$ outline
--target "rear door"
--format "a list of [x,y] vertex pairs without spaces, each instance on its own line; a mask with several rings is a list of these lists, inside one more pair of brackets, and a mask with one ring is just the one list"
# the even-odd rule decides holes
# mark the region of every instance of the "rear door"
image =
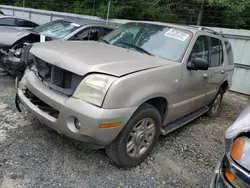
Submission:
[[224,51],[222,42],[219,38],[213,37],[208,37],[209,41],[210,56],[209,65],[209,76],[208,83],[209,91],[205,99],[206,104],[209,104],[216,94],[225,77],[224,62],[225,59],[223,51]]

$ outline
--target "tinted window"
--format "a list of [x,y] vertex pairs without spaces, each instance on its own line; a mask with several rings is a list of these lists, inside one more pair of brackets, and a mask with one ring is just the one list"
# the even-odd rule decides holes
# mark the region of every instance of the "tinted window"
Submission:
[[38,25],[34,23],[26,20],[21,19],[17,19],[17,26],[22,27],[35,27]]
[[228,56],[228,64],[230,65],[234,65],[234,57],[232,48],[231,43],[226,41],[225,43]]
[[135,50],[139,52],[145,53],[163,58],[168,59],[175,61],[181,61],[182,58],[185,52],[191,38],[192,34],[188,31],[176,28],[160,25],[153,24],[135,23],[127,23],[116,29],[103,37],[104,40],[113,45],[124,48]]
[[208,46],[208,38],[204,36],[199,36],[196,41],[193,47],[192,52],[189,58],[189,61],[192,61],[193,59],[199,57],[197,58],[202,58],[208,61],[208,56],[209,58],[208,53],[209,55],[208,51],[209,53]]
[[221,40],[220,40],[216,38],[211,38],[211,56],[210,63],[209,67],[217,67],[223,65],[223,49],[222,45]]
[[15,19],[13,18],[4,18],[0,19],[0,25],[10,26],[14,26],[15,24]]

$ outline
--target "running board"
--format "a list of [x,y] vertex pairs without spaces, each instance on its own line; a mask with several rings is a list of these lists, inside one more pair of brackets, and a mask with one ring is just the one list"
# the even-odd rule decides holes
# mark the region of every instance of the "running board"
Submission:
[[175,121],[165,125],[164,124],[161,131],[162,135],[165,135],[181,127],[197,118],[202,115],[206,113],[209,109],[210,108],[206,106],[204,107],[203,107],[183,117],[176,120]]

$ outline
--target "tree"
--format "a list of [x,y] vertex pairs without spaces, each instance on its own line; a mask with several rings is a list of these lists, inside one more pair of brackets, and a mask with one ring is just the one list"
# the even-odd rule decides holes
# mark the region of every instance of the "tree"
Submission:
[[[246,28],[250,29],[250,7],[250,0],[111,0],[110,18],[140,20],[147,20],[167,22],[181,24],[193,24],[209,26],[227,27],[234,28]],[[26,7],[49,10],[75,13],[89,15],[93,15],[101,17],[105,19],[107,14],[107,9],[109,0],[35,0],[25,0]],[[22,0],[17,0],[15,4],[17,6],[22,6]]]
[[224,23],[224,25],[231,27],[240,28],[248,26],[249,28],[250,20],[250,11],[249,13],[250,5],[250,0],[210,0],[212,4],[219,6],[223,8],[223,17],[222,19]]

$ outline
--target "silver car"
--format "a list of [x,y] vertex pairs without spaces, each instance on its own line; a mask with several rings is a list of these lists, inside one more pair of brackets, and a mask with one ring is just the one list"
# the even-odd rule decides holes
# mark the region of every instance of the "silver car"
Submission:
[[230,126],[225,135],[226,145],[226,151],[222,161],[219,162],[215,170],[212,181],[210,187],[213,188],[250,188],[250,120],[250,105],[248,105],[241,113],[234,123]]
[[96,21],[84,19],[61,19],[59,20],[55,20],[39,26],[29,31],[12,28],[0,28],[0,69],[10,74],[15,76],[22,75],[25,69],[26,69],[26,65],[21,61],[21,56],[23,49],[31,47],[32,43],[38,42],[42,42],[54,40],[97,40],[101,37],[113,30],[115,27],[111,25],[107,25],[104,21]]
[[9,28],[24,29],[28,29],[28,30],[36,27],[40,25],[34,22],[29,20],[16,17],[12,16],[2,15],[0,15],[0,28],[4,27],[4,28],[8,27]]
[[138,165],[149,155],[161,134],[165,135],[206,113],[213,116],[218,113],[223,95],[231,85],[233,70],[233,55],[230,43],[219,34],[208,29],[151,22],[132,22],[122,26],[103,37],[97,42],[56,41],[36,44],[27,52],[27,62],[33,62],[26,71],[22,79],[18,84],[16,104],[23,103],[35,117],[48,126],[60,133],[79,141],[89,143],[106,149],[107,155],[120,167],[132,167]]

